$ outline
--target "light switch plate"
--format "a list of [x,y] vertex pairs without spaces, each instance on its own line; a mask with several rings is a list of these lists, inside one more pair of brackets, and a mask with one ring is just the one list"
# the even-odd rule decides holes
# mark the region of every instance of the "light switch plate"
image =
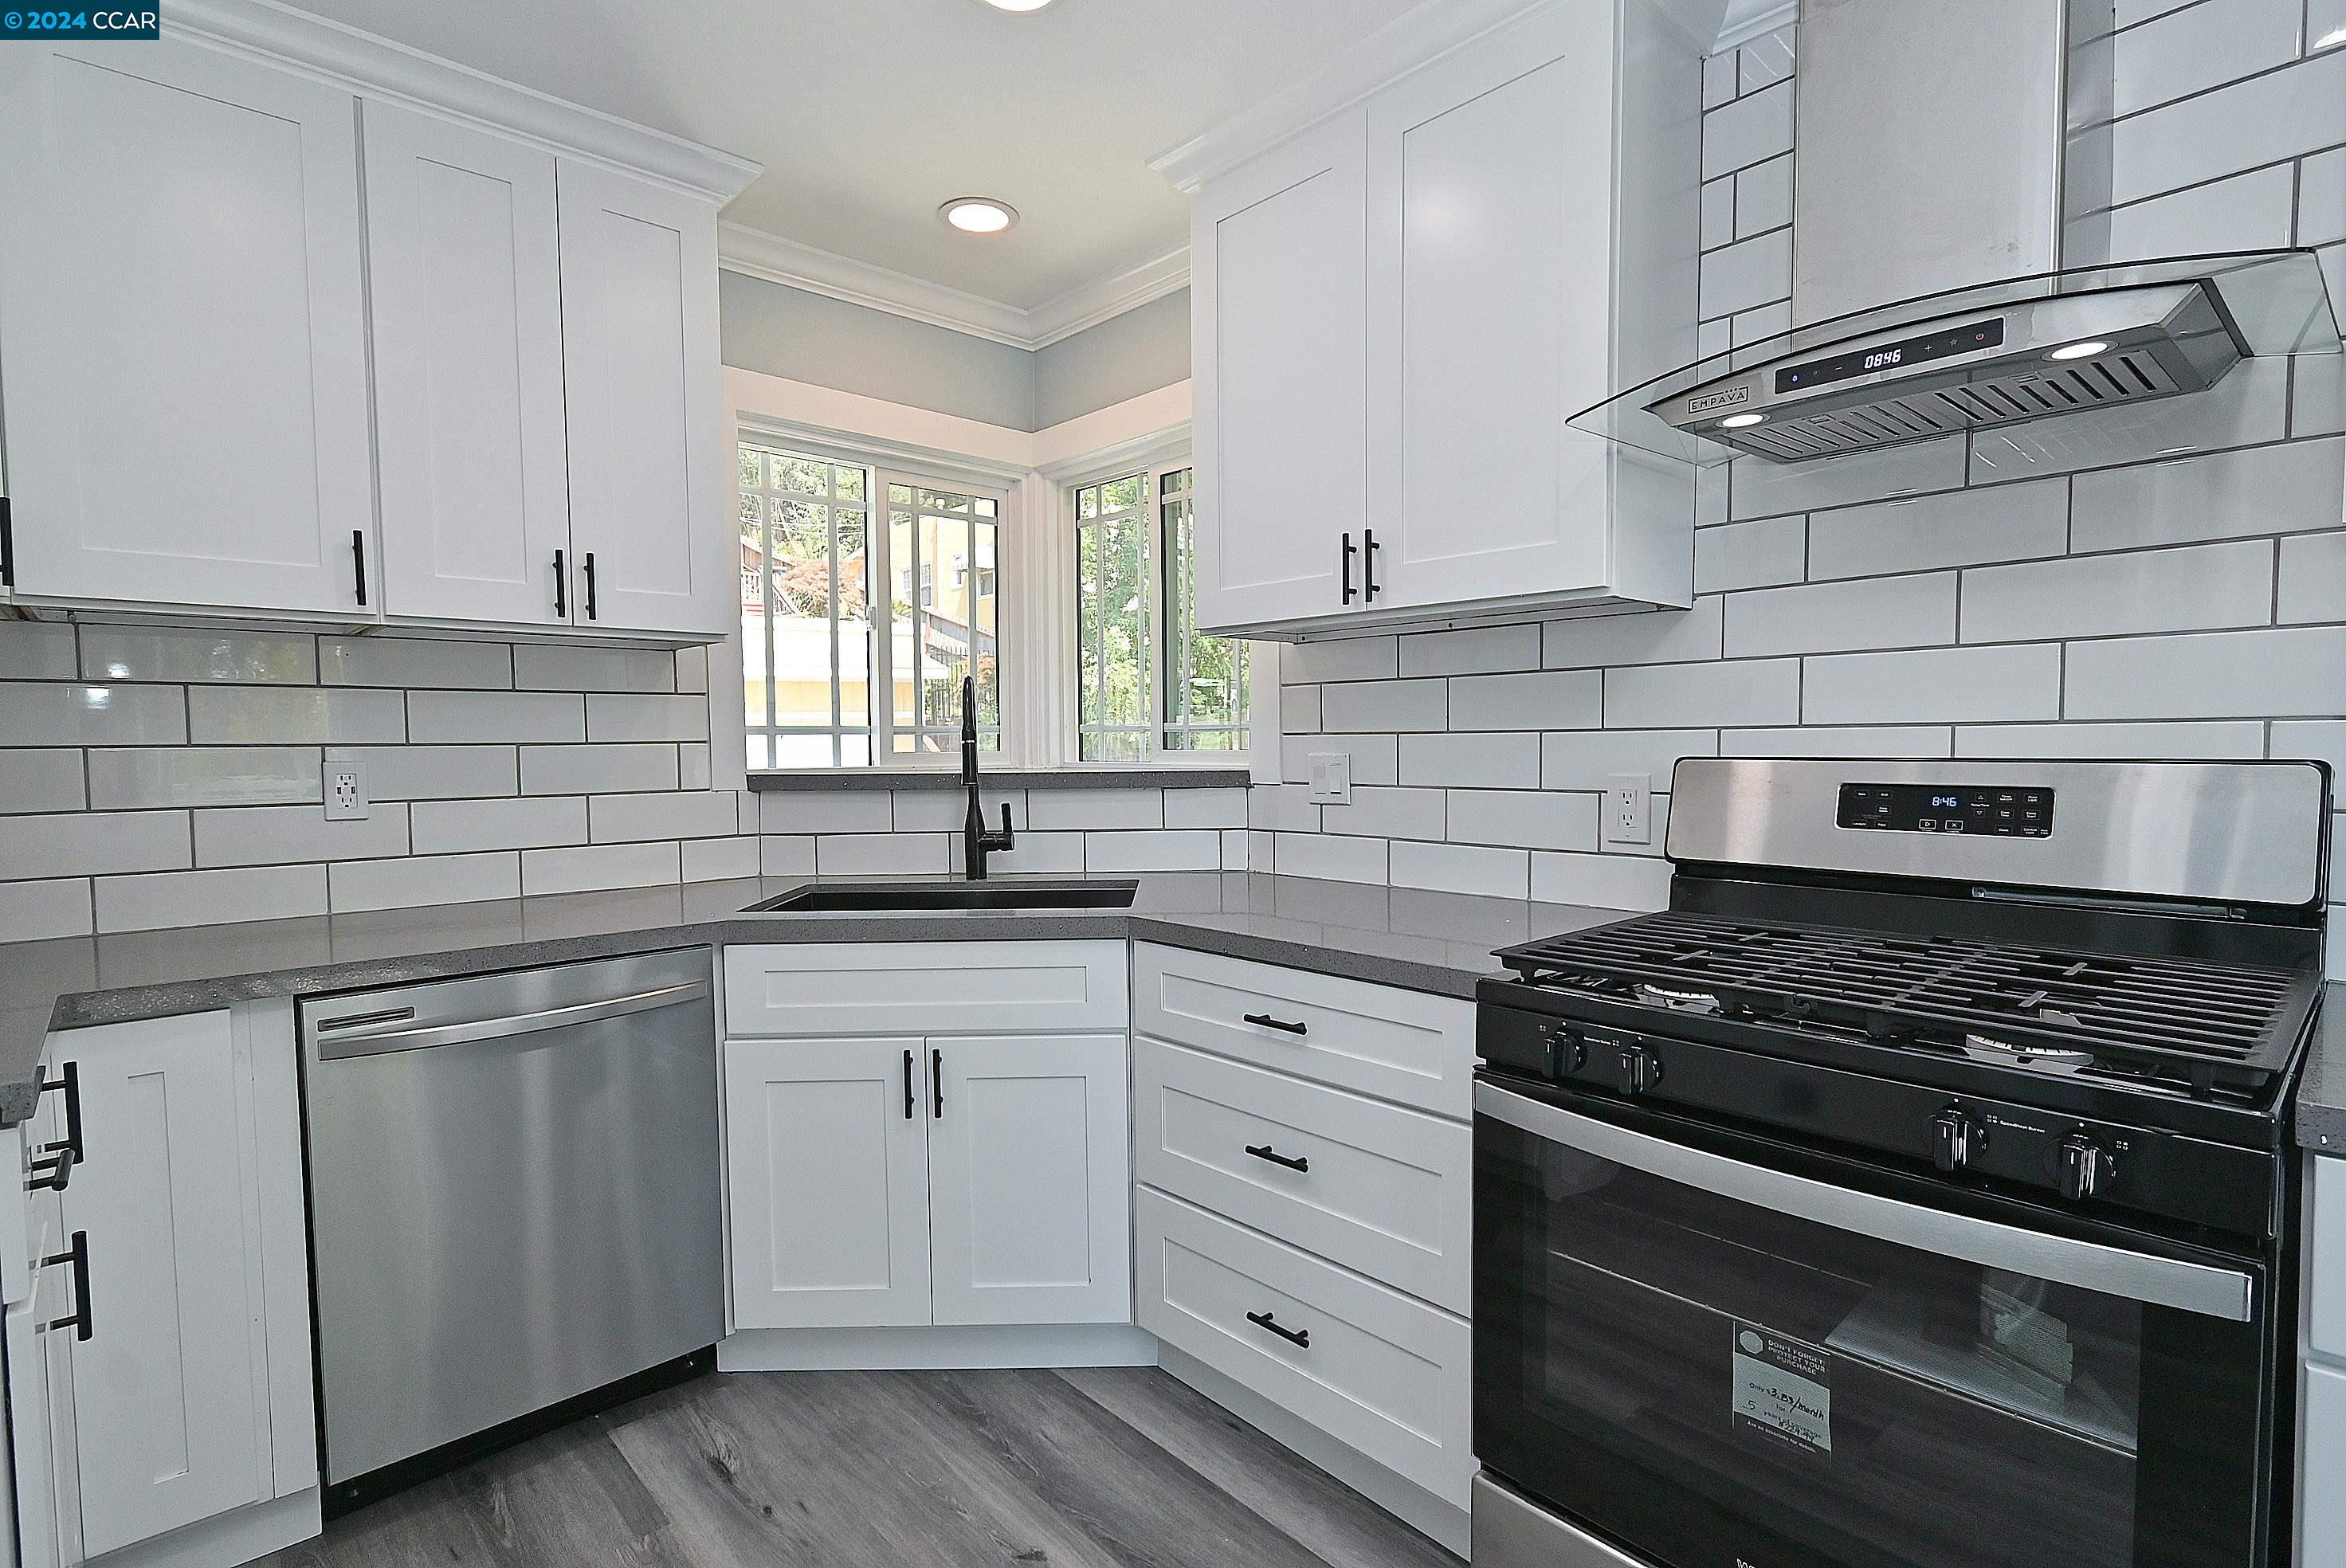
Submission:
[[324,818],[328,820],[362,820],[369,816],[369,799],[362,764],[357,761],[328,759],[324,765]]
[[1608,776],[1604,809],[1602,839],[1606,842],[1640,845],[1651,843],[1652,781],[1650,774],[1617,774]]
[[1350,754],[1346,752],[1309,753],[1309,799],[1315,804],[1350,805],[1352,791]]

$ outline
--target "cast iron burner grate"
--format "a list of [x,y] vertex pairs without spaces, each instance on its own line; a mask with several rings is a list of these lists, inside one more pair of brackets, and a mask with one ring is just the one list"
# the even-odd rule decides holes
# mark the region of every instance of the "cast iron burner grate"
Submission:
[[2288,1067],[2319,990],[2310,974],[2178,958],[2036,949],[1950,936],[1921,936],[1733,921],[1669,911],[1504,950],[1496,956],[1532,983],[1652,983],[1715,994],[1726,1013],[1769,1022],[1822,1023],[1861,1030],[1876,1041],[1961,1048],[1967,1034],[1980,1034],[2021,1049],[2088,1052],[2101,1064],[2188,1084],[2195,1095],[2255,1091]]

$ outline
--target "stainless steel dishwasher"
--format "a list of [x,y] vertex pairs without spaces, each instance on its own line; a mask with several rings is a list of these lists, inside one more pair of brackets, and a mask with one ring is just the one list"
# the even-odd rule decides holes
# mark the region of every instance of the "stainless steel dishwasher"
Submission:
[[558,1419],[706,1368],[723,1329],[717,1064],[710,953],[704,949],[667,952],[306,1000],[300,1003],[327,1508],[343,1511]]

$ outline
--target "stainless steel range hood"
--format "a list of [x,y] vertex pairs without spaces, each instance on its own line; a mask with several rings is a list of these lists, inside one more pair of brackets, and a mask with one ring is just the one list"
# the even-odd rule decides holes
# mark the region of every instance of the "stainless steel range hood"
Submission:
[[1792,290],[1790,329],[1689,365],[1574,417],[1573,423],[1629,444],[1707,464],[1740,453],[1790,463],[2194,393],[2213,386],[2247,356],[2339,351],[2339,332],[2310,252],[2264,252],[2113,263],[2108,257],[2111,0],[1967,0],[1961,5],[1908,4],[1908,0],[1804,0],[1799,23]]

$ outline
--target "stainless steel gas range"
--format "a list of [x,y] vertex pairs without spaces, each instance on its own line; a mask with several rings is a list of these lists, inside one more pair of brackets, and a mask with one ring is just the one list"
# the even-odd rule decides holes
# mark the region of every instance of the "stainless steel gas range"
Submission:
[[1475,1114],[1474,1559],[1479,1568],[2264,1568],[2285,1554],[2296,1196],[2286,1124],[2290,1091],[2320,996],[2330,777],[2315,763],[2006,763],[1688,759],[1672,782],[1670,908],[1501,953],[1515,975],[1481,985]]

